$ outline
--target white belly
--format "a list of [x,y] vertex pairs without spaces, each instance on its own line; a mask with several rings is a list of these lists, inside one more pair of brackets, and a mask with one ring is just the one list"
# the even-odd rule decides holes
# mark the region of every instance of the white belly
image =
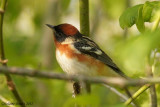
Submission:
[[88,65],[80,62],[79,62],[77,58],[72,59],[68,58],[65,54],[61,54],[57,49],[56,51],[56,57],[58,62],[63,70],[64,71],[69,74],[74,75],[80,74],[83,75],[94,75],[98,74],[96,72],[97,68],[93,66],[86,66]]

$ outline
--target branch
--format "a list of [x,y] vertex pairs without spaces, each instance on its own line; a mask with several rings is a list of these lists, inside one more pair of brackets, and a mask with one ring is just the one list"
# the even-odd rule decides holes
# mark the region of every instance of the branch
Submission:
[[53,71],[53,72],[42,71],[36,70],[27,69],[23,68],[9,67],[0,67],[0,74],[11,74],[23,76],[36,77],[40,78],[53,79],[57,79],[71,81],[71,80],[74,81],[87,82],[94,83],[98,83],[111,84],[117,86],[117,85],[123,87],[123,85],[127,85],[128,84],[126,80],[121,78],[112,78],[96,77],[91,77],[79,75],[80,76],[74,75],[69,75],[62,73],[57,73]]
[[[0,9],[0,64],[1,62],[3,66],[7,66],[7,60],[5,58],[4,48],[3,43],[3,21],[5,10],[6,5],[7,1],[8,0],[1,0]],[[19,94],[13,81],[10,75],[9,74],[5,74],[7,82],[7,84],[9,88],[13,94],[16,99],[19,103],[23,103],[23,101]],[[25,107],[25,105],[21,105],[21,107]]]
[[136,86],[141,86],[147,84],[160,84],[160,77],[158,78],[153,78],[137,79],[133,79],[127,80],[122,78],[116,77],[91,77],[79,75],[80,76],[74,75],[67,75],[63,73],[48,72],[46,71],[33,70],[24,68],[8,67],[0,67],[0,74],[11,74],[23,76],[35,77],[42,78],[51,79],[55,79],[71,81],[71,80],[74,81],[81,81],[93,83],[99,83],[115,86],[119,87]]

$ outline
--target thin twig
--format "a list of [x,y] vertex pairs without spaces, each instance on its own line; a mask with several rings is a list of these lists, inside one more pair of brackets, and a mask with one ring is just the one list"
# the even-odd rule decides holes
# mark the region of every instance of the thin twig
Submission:
[[115,93],[125,101],[128,100],[128,97],[123,94],[117,90],[113,87],[110,86],[106,84],[103,84],[104,86],[111,90],[111,91]]
[[[109,89],[121,98],[124,100],[122,101],[127,101],[128,99],[128,97],[123,94],[113,87],[110,86],[106,84],[102,84]],[[131,103],[133,107],[137,107],[132,101]]]
[[[3,43],[3,21],[5,9],[7,1],[8,0],[1,0],[0,11],[1,9],[0,18],[0,60],[3,66],[7,66],[7,62],[5,58],[4,48]],[[18,92],[14,83],[10,75],[9,74],[5,74],[7,80],[7,84],[9,88],[18,102],[20,103],[24,103]],[[21,105],[21,107],[25,107],[25,105]]]

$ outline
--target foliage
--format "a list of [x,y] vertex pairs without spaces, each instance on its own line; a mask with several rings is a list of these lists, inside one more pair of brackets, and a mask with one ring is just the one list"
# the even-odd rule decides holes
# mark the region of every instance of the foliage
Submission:
[[119,19],[120,23],[120,25],[123,29],[129,27],[130,27],[135,24],[136,24],[137,27],[140,32],[143,32],[145,30],[144,23],[144,22],[148,22],[155,21],[156,17],[157,19],[157,14],[159,14],[160,8],[160,3],[159,1],[155,1],[151,2],[148,1],[144,4],[140,4],[129,8],[125,10]]
[[[122,53],[123,59],[125,59],[124,61],[125,67],[129,66],[126,69],[134,73],[130,73],[131,75],[144,74],[143,76],[155,76],[155,72],[159,74],[157,71],[157,68],[159,68],[159,65],[157,65],[159,57],[156,57],[156,54],[160,52],[156,50],[159,50],[160,42],[159,44],[160,37],[158,25],[159,25],[160,17],[160,3],[159,1],[155,1],[151,2],[147,1],[143,4],[137,5],[129,8],[125,10],[122,14],[119,19],[119,21],[121,28],[129,28],[135,24],[137,28],[141,33],[142,34],[132,40],[124,47],[124,51]],[[159,94],[159,91],[154,87],[156,86],[151,86],[151,88],[155,88],[154,92],[152,89],[152,93],[155,93],[151,95],[152,107],[158,105],[159,103],[159,101],[157,105],[157,101],[156,93]],[[152,28],[149,28],[146,30],[145,22],[154,22]],[[130,54],[129,57],[125,57],[129,54]],[[146,103],[147,104],[145,101],[143,107]],[[137,61],[139,62],[141,63],[137,63]],[[137,59],[136,61],[134,60]],[[143,73],[141,72],[144,71]],[[152,103],[154,102],[155,104]],[[128,50],[127,48],[128,46]]]

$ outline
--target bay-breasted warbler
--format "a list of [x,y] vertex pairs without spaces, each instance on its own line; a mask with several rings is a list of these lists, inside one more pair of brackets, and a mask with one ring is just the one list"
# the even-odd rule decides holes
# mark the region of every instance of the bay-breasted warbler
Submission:
[[121,76],[127,78],[125,75],[117,66],[107,54],[102,50],[100,48],[94,41],[80,33],[73,25],[69,24],[62,24],[55,26],[47,24],[46,25],[53,30],[54,37],[54,41],[56,48],[56,57],[58,62],[63,70],[67,73],[73,75],[77,75],[96,76],[100,75],[101,76]]

